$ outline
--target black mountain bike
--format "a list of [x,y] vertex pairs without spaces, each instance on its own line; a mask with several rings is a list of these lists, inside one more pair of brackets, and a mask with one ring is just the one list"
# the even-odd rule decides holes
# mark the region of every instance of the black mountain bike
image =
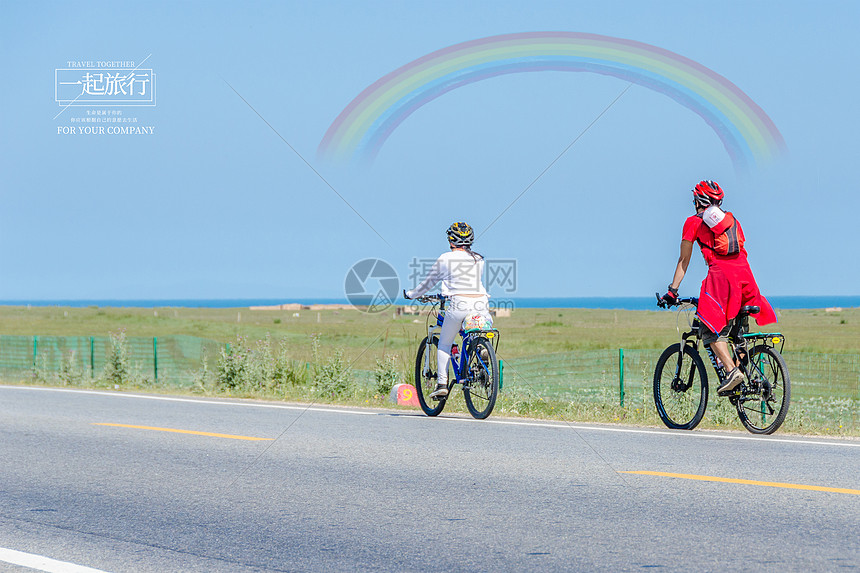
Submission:
[[467,331],[460,329],[461,342],[459,356],[453,353],[449,365],[448,387],[449,395],[436,400],[428,397],[434,390],[438,378],[437,355],[438,339],[445,316],[446,297],[442,295],[427,295],[415,299],[423,303],[435,303],[432,311],[428,314],[427,335],[420,343],[417,353],[415,365],[415,385],[420,406],[427,416],[437,416],[442,410],[455,384],[461,384],[467,409],[475,419],[486,419],[493,410],[499,390],[499,365],[495,354],[499,339],[499,333],[496,329]]
[[[786,338],[780,333],[749,333],[749,315],[759,312],[759,306],[743,306],[728,336],[730,349],[746,377],[743,383],[727,395],[745,428],[754,434],[772,434],[781,426],[788,412],[791,389],[787,366],[781,352]],[[699,424],[706,410],[709,389],[706,370],[699,351],[702,324],[697,316],[689,317],[697,309],[698,298],[678,299],[679,309],[687,312],[690,331],[681,334],[681,341],[668,347],[659,358],[654,372],[653,391],[657,413],[668,428],[691,430]],[[710,346],[704,345],[720,385],[725,381],[728,370],[718,360]],[[658,307],[667,308],[668,304],[658,296]]]

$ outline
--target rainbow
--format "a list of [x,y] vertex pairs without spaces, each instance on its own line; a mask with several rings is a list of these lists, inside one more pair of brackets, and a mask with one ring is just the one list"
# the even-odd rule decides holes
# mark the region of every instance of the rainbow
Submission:
[[414,112],[427,103],[459,87],[500,75],[526,72],[547,71],[591,72],[618,78],[664,94],[699,115],[718,135],[738,171],[747,171],[756,164],[773,158],[785,150],[784,140],[772,121],[757,104],[729,80],[695,61],[658,47],[640,42],[593,34],[565,32],[534,32],[500,35],[469,41],[438,50],[415,60],[382,77],[364,90],[342,111],[328,129],[318,148],[318,156],[324,160],[342,161],[356,158],[373,159],[395,129]]

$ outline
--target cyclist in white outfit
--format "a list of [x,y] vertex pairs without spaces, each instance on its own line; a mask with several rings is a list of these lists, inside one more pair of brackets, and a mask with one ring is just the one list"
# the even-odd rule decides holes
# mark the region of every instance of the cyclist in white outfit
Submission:
[[430,398],[442,398],[448,395],[447,383],[452,344],[460,329],[465,318],[475,314],[480,314],[489,317],[489,297],[482,281],[484,262],[483,256],[472,251],[471,246],[474,240],[474,233],[471,227],[462,221],[451,225],[447,231],[450,251],[442,254],[434,263],[427,276],[414,290],[404,291],[404,298],[411,299],[420,297],[441,281],[441,293],[448,298],[445,309],[445,318],[441,329],[437,353],[438,378],[435,390],[430,394]]

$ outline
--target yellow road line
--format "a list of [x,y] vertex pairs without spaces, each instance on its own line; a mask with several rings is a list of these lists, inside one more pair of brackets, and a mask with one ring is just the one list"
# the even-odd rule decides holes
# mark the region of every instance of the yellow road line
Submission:
[[769,482],[752,480],[685,474],[663,472],[645,471],[623,471],[619,473],[647,475],[678,478],[702,481],[719,482],[752,485],[781,488],[805,490],[829,492],[856,495],[860,495],[860,490],[809,485],[774,482]]
[[272,438],[264,438],[243,436],[215,433],[167,428],[133,425],[110,423],[93,423],[93,425],[128,428],[167,432],[215,437],[240,440],[257,441],[272,441]]

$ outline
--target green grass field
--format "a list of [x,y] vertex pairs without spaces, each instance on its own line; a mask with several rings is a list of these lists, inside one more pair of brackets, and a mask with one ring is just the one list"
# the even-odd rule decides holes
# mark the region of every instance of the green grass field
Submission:
[[[496,412],[500,413],[582,420],[632,422],[657,425],[650,385],[654,364],[662,349],[678,340],[678,327],[687,328],[686,315],[678,312],[569,309],[516,309],[510,317],[498,317],[494,323],[501,332],[499,355],[505,362],[505,383]],[[243,336],[251,343],[270,336],[296,364],[314,363],[313,340],[319,340],[317,362],[342,349],[344,362],[355,371],[354,379],[370,388],[373,371],[383,357],[393,357],[401,379],[411,381],[415,349],[425,332],[425,316],[395,315],[392,309],[375,315],[351,310],[289,311],[253,311],[245,309],[0,307],[0,334],[19,336],[101,337],[122,330],[148,353],[152,338],[193,337],[211,340],[216,349]],[[792,409],[784,430],[804,432],[860,434],[857,412],[860,399],[860,309],[846,309],[836,313],[819,310],[778,310],[779,325],[769,325],[764,331],[781,331],[786,337],[785,353],[793,383]],[[702,427],[740,427],[724,400],[713,400]],[[351,396],[339,396],[337,401],[385,404],[385,397],[368,390]],[[620,407],[619,348],[625,349],[625,405]],[[289,392],[271,393],[271,397],[285,399],[310,399],[297,387]],[[33,381],[28,372],[5,372],[6,381]],[[169,390],[170,374],[161,375],[159,391]],[[452,399],[449,408],[458,408],[458,399]]]
[[[370,345],[375,353],[411,351],[424,332],[424,318],[407,315],[396,317],[389,311],[373,314],[350,310],[299,311],[299,318],[289,311],[251,311],[247,309],[165,308],[152,309],[37,307],[0,307],[0,334],[80,336],[104,335],[122,328],[130,336],[150,337],[180,334],[225,341],[243,335],[255,340],[266,335],[289,340],[298,353],[310,353],[311,334],[319,334],[322,344],[340,346],[348,350],[363,350]],[[517,309],[511,317],[497,318],[495,324],[502,332],[503,352],[512,357],[565,351],[621,348],[660,349],[677,339],[677,313],[665,311],[638,311],[574,309]],[[786,310],[778,312],[779,325],[768,325],[767,330],[779,330],[787,336],[787,349],[793,352],[856,353],[860,348],[860,309],[846,309],[840,312],[826,312],[822,310]],[[358,365],[372,363],[372,351]]]

